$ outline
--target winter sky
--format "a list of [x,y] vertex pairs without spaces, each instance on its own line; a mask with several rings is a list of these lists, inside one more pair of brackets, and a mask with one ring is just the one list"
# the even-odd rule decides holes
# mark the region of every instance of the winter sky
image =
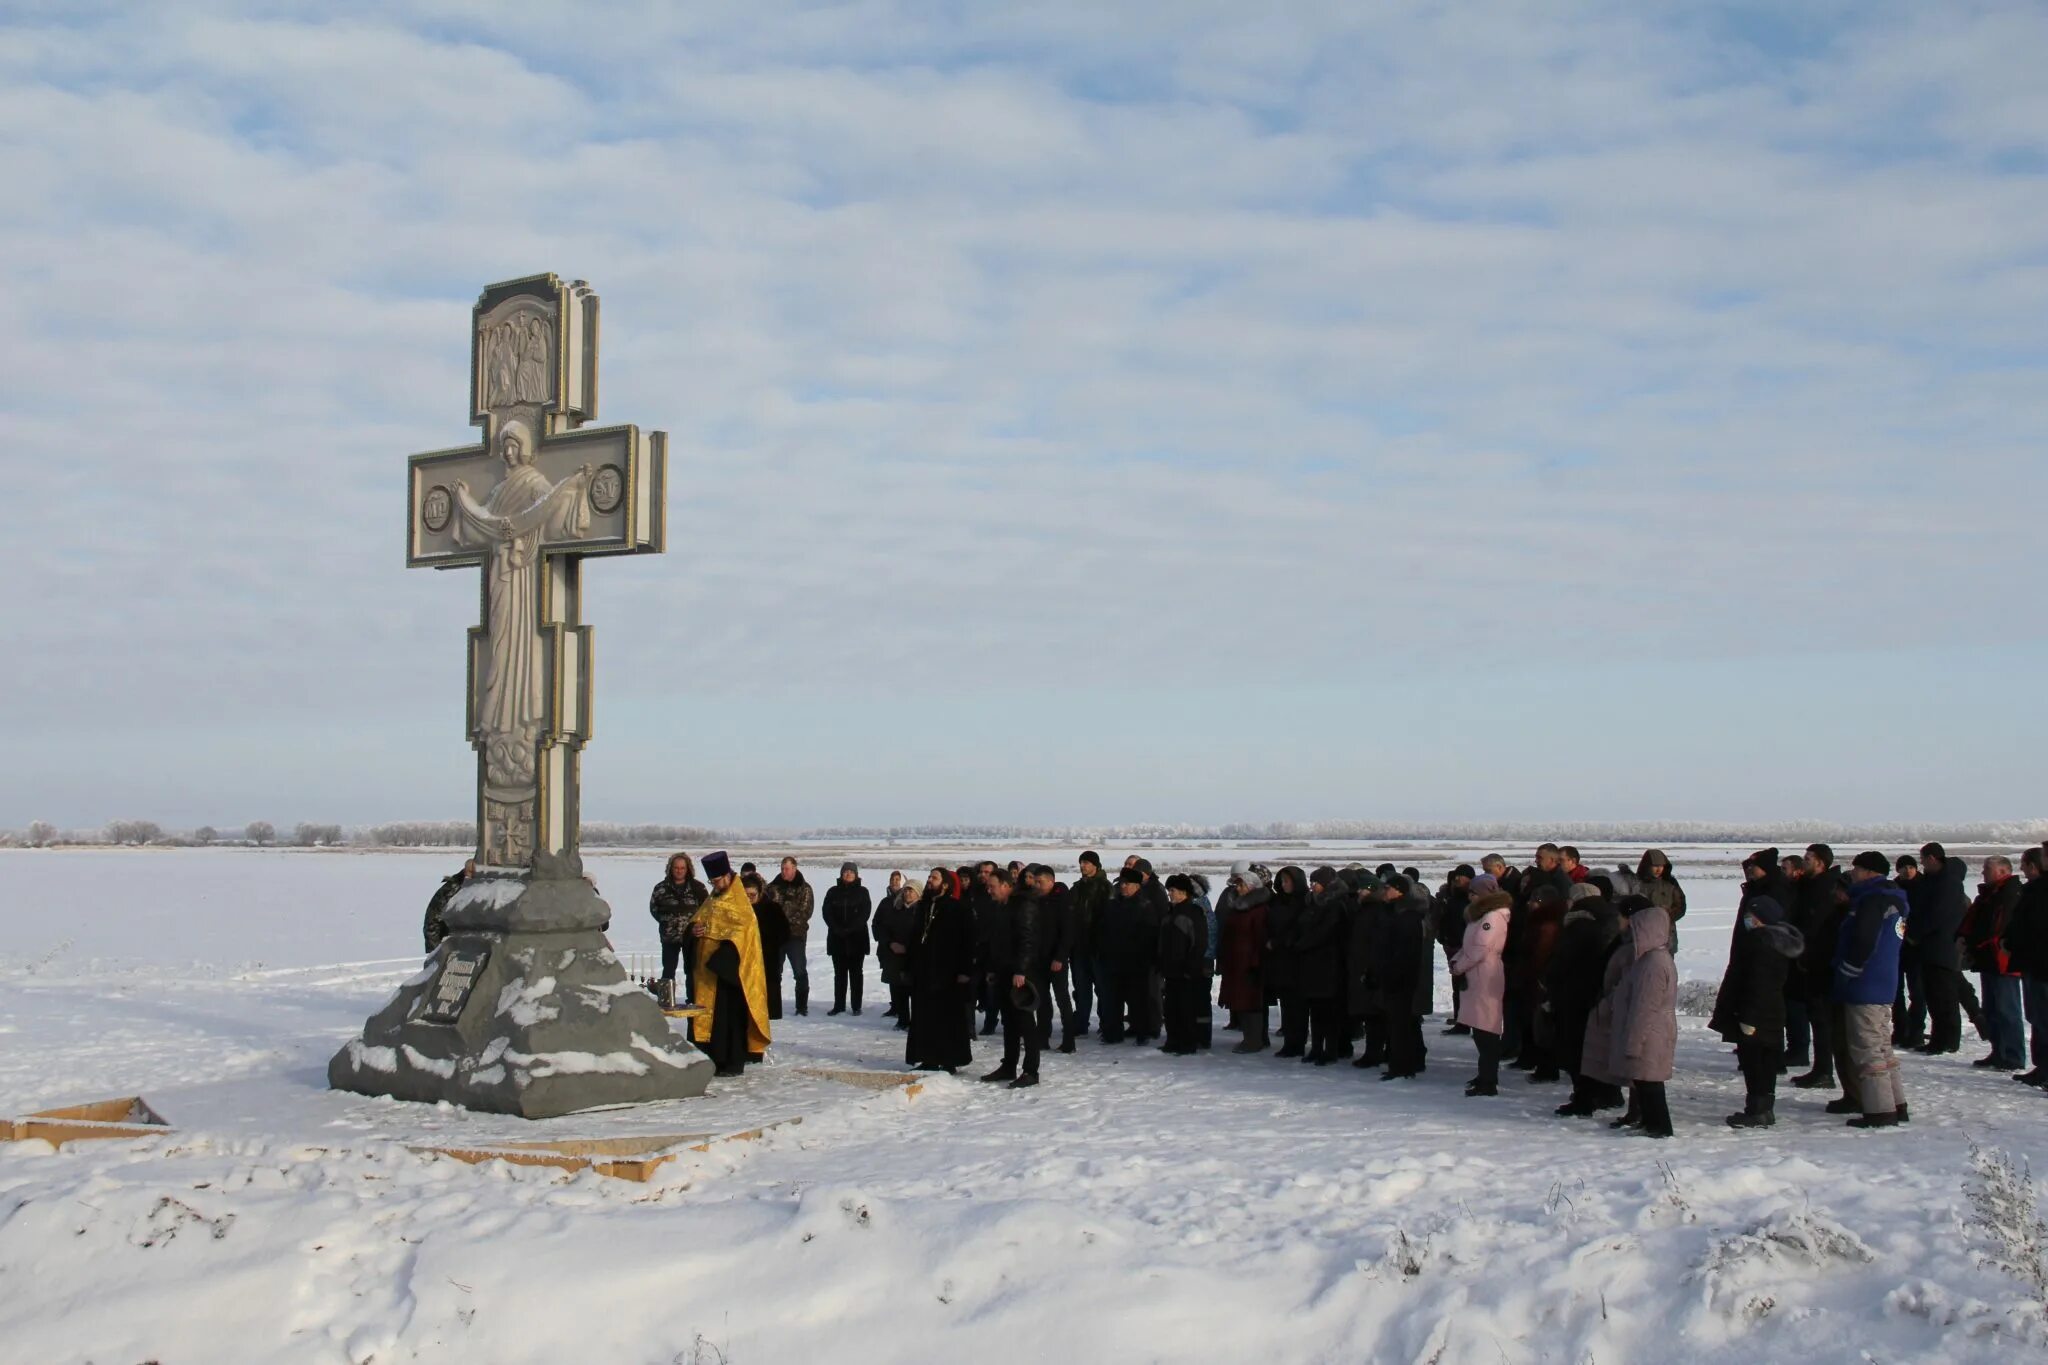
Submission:
[[402,567],[404,456],[465,441],[468,308],[485,282],[548,270],[592,281],[604,303],[603,417],[671,432],[671,552],[589,569],[600,691],[585,772],[588,816],[722,824],[1339,818],[1990,818],[2041,814],[2048,326],[2048,12],[2037,4],[1473,5],[1066,4],[349,5],[11,4],[0,35],[1,440],[9,489],[0,671],[10,730],[0,824],[464,817],[471,809],[460,678],[476,577]]

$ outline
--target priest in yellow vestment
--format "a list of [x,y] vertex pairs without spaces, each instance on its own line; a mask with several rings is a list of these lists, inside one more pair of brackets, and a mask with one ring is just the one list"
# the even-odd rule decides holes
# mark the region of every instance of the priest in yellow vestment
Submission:
[[697,1002],[706,1012],[692,1020],[692,1039],[714,1062],[719,1076],[740,1076],[747,1061],[759,1061],[770,1042],[764,966],[758,926],[753,906],[735,874],[724,851],[707,854],[701,866],[712,893],[693,922],[692,931],[699,942],[694,976]]

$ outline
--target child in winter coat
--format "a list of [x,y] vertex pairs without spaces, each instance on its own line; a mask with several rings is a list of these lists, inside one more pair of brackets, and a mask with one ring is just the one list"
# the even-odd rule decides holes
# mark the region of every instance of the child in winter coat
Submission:
[[1467,925],[1462,945],[1451,963],[1451,971],[1465,980],[1458,1006],[1457,1021],[1471,1029],[1478,1050],[1479,1072],[1465,1090],[1468,1096],[1496,1096],[1504,1019],[1506,975],[1503,957],[1507,939],[1512,898],[1504,892],[1493,890],[1474,895],[1465,909]]

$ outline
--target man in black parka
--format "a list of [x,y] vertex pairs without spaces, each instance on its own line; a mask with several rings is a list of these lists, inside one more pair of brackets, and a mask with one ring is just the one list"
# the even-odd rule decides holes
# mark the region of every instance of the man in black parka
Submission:
[[1043,977],[1047,958],[1045,917],[1042,903],[1017,894],[1014,877],[1006,870],[1000,868],[988,876],[990,904],[1001,912],[999,931],[987,939],[991,983],[998,990],[1005,1051],[999,1067],[981,1078],[984,1082],[1007,1083],[1012,1089],[1038,1085],[1040,1052],[1037,1007],[1040,996],[1049,987]]
[[1322,1066],[1352,1054],[1348,1022],[1345,955],[1349,922],[1357,901],[1356,894],[1340,879],[1334,867],[1324,866],[1313,872],[1309,901],[1298,921],[1294,938],[1299,984],[1309,1012],[1309,1048],[1302,1061]]
[[1973,1022],[1977,1013],[1975,993],[1963,975],[1961,953],[1957,937],[1969,906],[1966,865],[1959,859],[1949,859],[1942,844],[1929,842],[1921,850],[1921,877],[1916,880],[1906,932],[1920,964],[1929,1017],[1926,1042],[1917,1050],[1930,1055],[1956,1052],[1960,1049],[1962,1003],[1967,992]]
[[1624,1100],[1619,1086],[1587,1076],[1581,1069],[1589,1020],[1602,995],[1607,962],[1610,954],[1629,940],[1627,926],[1617,906],[1601,895],[1570,904],[1559,929],[1558,937],[1542,977],[1540,1009],[1548,1012],[1556,1060],[1572,1077],[1572,1097],[1554,1111],[1561,1116],[1587,1117],[1602,1109],[1620,1107]]
[[872,896],[860,880],[858,865],[850,861],[843,864],[837,881],[826,893],[820,912],[826,926],[828,955],[834,966],[834,1005],[829,1015],[846,1013],[850,996],[852,1014],[861,1014],[866,957],[870,946],[870,919],[873,912]]
[[[1843,1040],[1841,1032],[1842,1010],[1833,1000],[1833,960],[1840,927],[1847,910],[1846,884],[1829,845],[1816,842],[1805,849],[1805,867],[1787,916],[1803,937],[1804,949],[1789,988],[1803,995],[1812,1039],[1811,1070],[1791,1078],[1791,1084],[1804,1090],[1835,1085]],[[1843,1077],[1845,1090],[1853,1078]]]
[[1735,1128],[1769,1127],[1775,1124],[1775,1086],[1784,1049],[1785,983],[1806,948],[1802,934],[1788,919],[1784,908],[1752,880],[1738,909],[1731,952],[1708,1026],[1734,1046],[1745,1083],[1745,1108],[1725,1120]]
[[1433,1006],[1434,945],[1429,904],[1421,891],[1403,874],[1390,878],[1378,895],[1384,906],[1377,942],[1378,960],[1375,969],[1386,1041],[1384,1080],[1403,1079],[1420,1075],[1425,1068],[1426,1049],[1421,1021]]

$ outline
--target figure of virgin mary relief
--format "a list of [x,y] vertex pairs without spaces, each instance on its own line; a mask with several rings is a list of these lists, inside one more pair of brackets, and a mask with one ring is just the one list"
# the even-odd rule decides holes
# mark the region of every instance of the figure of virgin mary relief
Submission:
[[504,476],[480,504],[462,480],[453,482],[457,543],[485,547],[485,637],[478,662],[476,725],[485,761],[485,795],[488,801],[530,809],[536,795],[537,749],[547,724],[546,665],[539,615],[542,544],[587,534],[589,522],[587,493],[592,471],[588,464],[552,485],[534,465],[535,440],[527,423],[510,419],[498,428],[497,452],[505,467]]

